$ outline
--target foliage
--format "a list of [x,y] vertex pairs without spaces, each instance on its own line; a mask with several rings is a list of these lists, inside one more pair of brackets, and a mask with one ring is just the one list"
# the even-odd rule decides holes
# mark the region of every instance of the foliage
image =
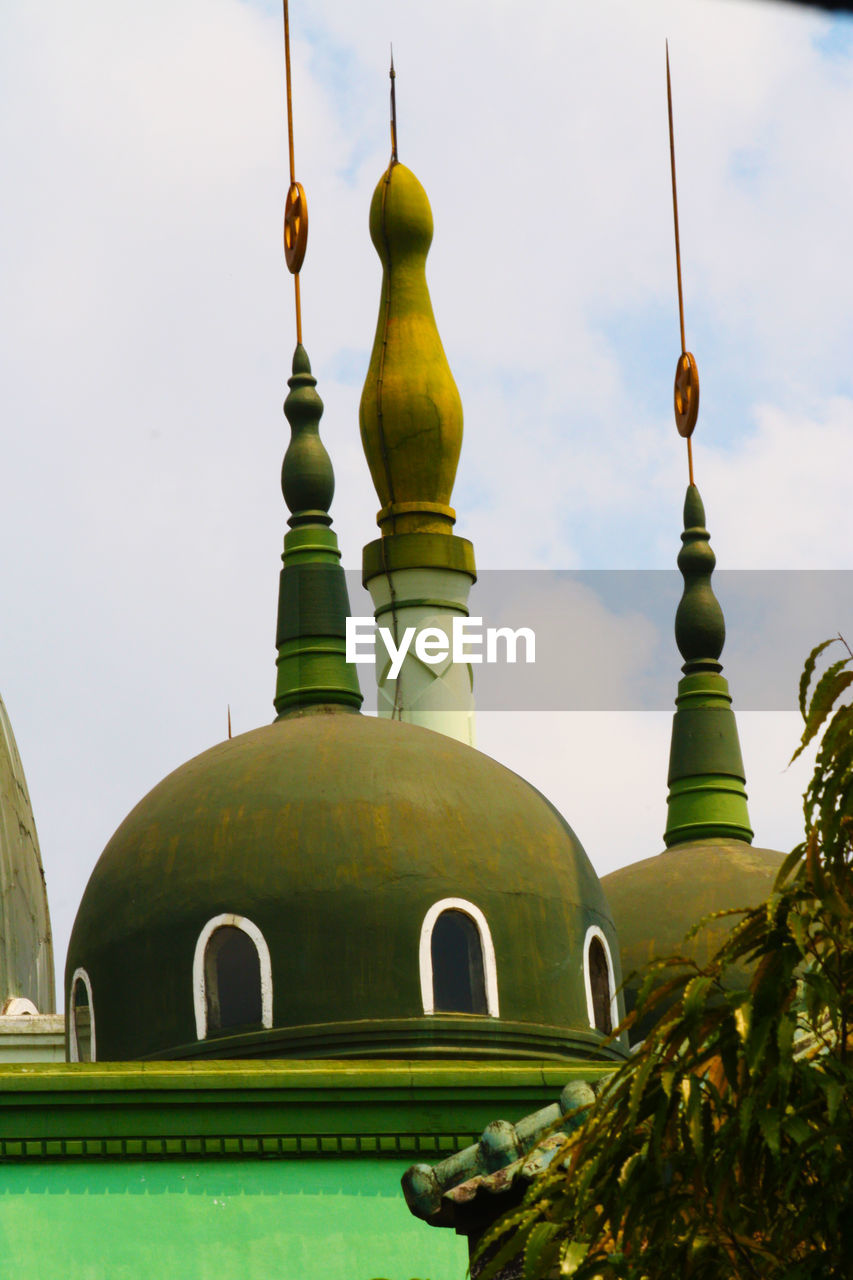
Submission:
[[[800,685],[800,707],[806,725],[797,755],[824,729],[813,776],[805,795],[806,838],[783,863],[768,902],[744,914],[709,966],[686,968],[683,957],[658,966],[646,979],[638,1014],[656,1007],[660,1018],[631,1060],[607,1080],[579,1131],[566,1141],[565,1152],[533,1185],[520,1209],[499,1222],[482,1243],[483,1249],[502,1243],[479,1277],[495,1276],[510,1258],[522,1253],[524,1277],[566,1276],[628,1280],[841,1277],[853,1275],[853,1064],[853,708],[843,700],[853,677],[851,650],[816,677],[816,663],[830,640],[809,655]],[[721,978],[732,963],[753,974],[747,990],[728,991]]]

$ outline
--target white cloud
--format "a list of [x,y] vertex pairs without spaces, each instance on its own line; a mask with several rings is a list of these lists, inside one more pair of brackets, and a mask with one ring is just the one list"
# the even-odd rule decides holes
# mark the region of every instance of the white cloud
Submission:
[[791,412],[778,405],[756,405],[757,431],[726,453],[712,449],[702,456],[702,492],[715,493],[715,502],[708,512],[719,562],[733,568],[790,569],[849,569],[851,565],[851,510],[848,479],[853,472],[853,399],[841,395],[825,401],[814,396],[812,414]]
[[[671,715],[664,712],[603,712],[541,713],[523,715],[487,713],[478,715],[478,741],[480,748],[521,774],[548,797],[565,816],[601,876],[624,865],[653,856],[663,850]],[[802,839],[803,827],[801,796],[809,777],[813,753],[787,767],[799,739],[801,724],[796,713],[739,713],[739,730],[747,780],[748,804],[756,845],[786,852]]]

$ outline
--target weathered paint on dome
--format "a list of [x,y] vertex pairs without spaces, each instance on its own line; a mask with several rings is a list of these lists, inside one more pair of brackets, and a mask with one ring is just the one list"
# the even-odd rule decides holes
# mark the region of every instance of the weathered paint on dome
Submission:
[[33,1002],[40,1013],[52,1013],[55,1008],[52,939],[44,877],[35,824],[23,768],[5,706],[0,698],[0,1009],[10,997],[23,997]]
[[708,962],[734,924],[731,915],[708,923],[686,944],[685,935],[703,918],[715,912],[756,906],[768,896],[784,855],[774,850],[754,847],[742,840],[721,840],[687,842],[606,875],[601,882],[615,921],[621,951],[622,971],[626,979],[626,1002],[631,1008],[639,985],[634,971],[641,971],[653,960],[677,953],[689,956],[702,965]]
[[[618,967],[615,932],[597,877],[574,834],[554,808],[524,780],[477,751],[427,730],[338,711],[288,718],[221,744],[179,768],[149,793],[117,830],[92,874],[77,916],[69,948],[65,983],[80,965],[91,978],[99,1059],[203,1053],[221,1057],[424,1056],[600,1056],[601,1035],[590,1030],[582,969],[584,935],[591,924],[603,930]],[[261,930],[270,950],[273,991],[272,1029],[197,1044],[191,975],[196,942],[205,923],[223,912],[245,916]],[[419,974],[419,933],[429,907],[450,896],[471,902],[487,917],[496,956],[500,1015],[424,1015]]]

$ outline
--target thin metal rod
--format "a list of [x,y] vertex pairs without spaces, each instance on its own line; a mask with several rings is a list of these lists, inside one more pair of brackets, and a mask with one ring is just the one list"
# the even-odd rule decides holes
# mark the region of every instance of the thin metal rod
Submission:
[[[289,199],[295,185],[295,173],[292,98],[288,0],[283,0],[284,34],[286,81],[286,101],[290,175],[290,188]],[[297,345],[302,345],[302,327],[299,270],[293,271]]]
[[688,468],[689,470],[689,482],[692,487],[695,483],[694,479],[692,445],[692,438],[688,435],[687,440]]
[[285,57],[286,79],[286,101],[288,132],[290,179],[291,185],[295,182],[295,175],[293,131],[292,110],[291,74],[288,0],[283,0]]
[[675,243],[680,330],[682,353],[686,351],[683,301],[680,250],[675,158],[672,101],[669,57],[667,40],[666,47],[667,94],[672,187]]
[[398,164],[396,107],[395,84],[396,75],[394,66],[393,53],[393,45],[391,45],[390,80],[391,84],[390,93],[391,115],[391,141],[392,145],[391,160],[391,164]]

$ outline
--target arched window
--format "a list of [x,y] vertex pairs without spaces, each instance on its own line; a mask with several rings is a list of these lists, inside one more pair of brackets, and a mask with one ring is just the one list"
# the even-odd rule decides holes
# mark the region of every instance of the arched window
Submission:
[[590,1026],[606,1035],[610,1035],[618,1020],[618,1016],[612,960],[608,943],[601,929],[596,926],[589,926],[585,937],[583,963],[588,1015]]
[[499,1016],[497,977],[494,948],[486,919],[478,907],[462,899],[449,898],[432,905],[422,923],[419,954],[422,1002],[425,1014],[453,1012]]
[[257,926],[244,917],[228,913],[213,918],[206,924],[197,941],[193,969],[194,997],[197,1037],[203,1039],[214,1033],[261,1026],[269,1029],[272,1025],[272,986],[270,956],[266,942]]
[[458,910],[445,910],[437,919],[431,936],[431,957],[433,976],[434,1006],[437,1012],[465,1012],[479,1014],[487,1014],[482,946],[477,928],[470,916]]
[[95,1023],[91,981],[85,969],[77,967],[71,980],[69,1010],[69,1043],[70,1061],[75,1062],[96,1061],[96,1048]]

